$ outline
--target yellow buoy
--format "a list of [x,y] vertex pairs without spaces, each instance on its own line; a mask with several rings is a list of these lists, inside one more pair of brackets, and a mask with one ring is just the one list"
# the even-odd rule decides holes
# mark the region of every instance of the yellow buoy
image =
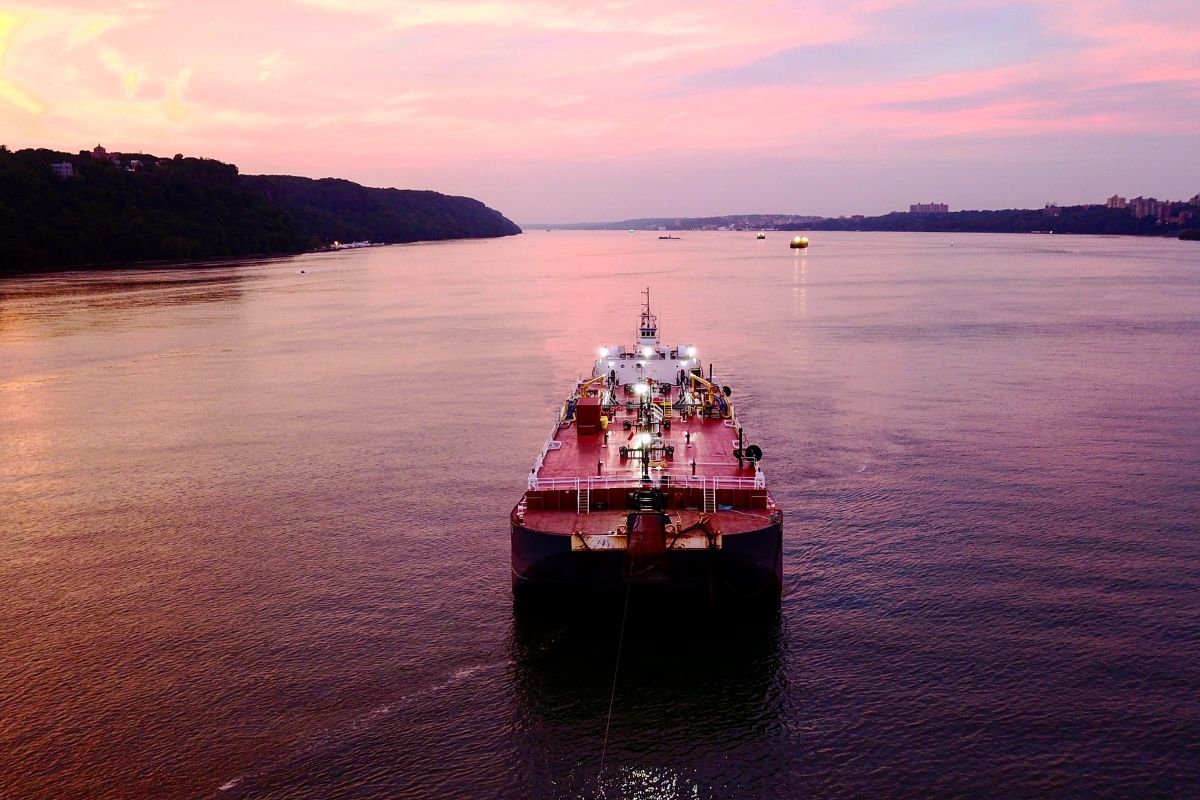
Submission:
[[795,236],[790,243],[790,247],[794,249],[803,249],[808,247],[809,241],[807,237],[801,236]]

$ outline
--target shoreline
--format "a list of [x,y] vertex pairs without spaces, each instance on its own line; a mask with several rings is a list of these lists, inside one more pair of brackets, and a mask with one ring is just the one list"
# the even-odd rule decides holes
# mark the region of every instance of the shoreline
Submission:
[[69,273],[98,273],[128,270],[149,270],[167,268],[194,269],[227,266],[239,262],[279,260],[300,256],[397,246],[454,241],[464,241],[486,239],[499,239],[520,234],[506,234],[497,236],[479,236],[451,237],[440,239],[427,239],[399,242],[372,243],[368,246],[335,248],[326,246],[314,249],[266,253],[250,253],[242,255],[188,259],[156,259],[132,261],[119,261],[31,268],[26,270],[0,270],[0,279]]

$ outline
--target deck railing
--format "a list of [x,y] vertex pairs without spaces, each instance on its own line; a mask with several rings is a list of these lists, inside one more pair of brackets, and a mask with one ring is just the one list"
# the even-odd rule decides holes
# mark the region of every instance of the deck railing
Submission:
[[[645,485],[640,476],[631,474],[625,475],[604,475],[580,477],[568,477],[538,478],[536,472],[530,475],[528,482],[528,490],[570,490],[612,488],[635,488]],[[662,473],[658,479],[650,479],[653,486],[665,488],[734,489],[766,489],[766,475],[760,468],[753,478],[745,477],[676,475],[671,473]],[[669,482],[665,487],[661,482],[661,477],[669,477]]]
[[[599,488],[640,487],[645,482],[636,474],[543,478],[538,477],[548,452],[559,449],[562,443],[554,438],[563,425],[562,420],[556,417],[554,428],[536,459],[527,481],[528,490],[551,489],[564,489],[573,490]],[[755,463],[756,472],[753,478],[718,476],[707,476],[679,475],[668,472],[661,472],[658,479],[652,479],[652,485],[661,486],[661,478],[670,476],[669,485],[687,488],[740,489],[766,489],[766,475]],[[738,424],[735,419],[724,421],[727,426],[734,427]]]

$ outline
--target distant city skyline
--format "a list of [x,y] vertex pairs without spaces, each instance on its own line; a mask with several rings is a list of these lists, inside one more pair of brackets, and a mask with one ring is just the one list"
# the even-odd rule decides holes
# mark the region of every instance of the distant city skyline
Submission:
[[1191,198],[1200,178],[1200,5],[1190,0],[1161,0],[1149,5],[1123,0],[888,0],[666,4],[625,0],[585,5],[539,2],[399,2],[391,0],[217,0],[203,4],[117,0],[102,7],[88,1],[18,2],[0,10],[0,144],[77,152],[100,143],[114,151],[201,155],[238,164],[244,172],[344,177],[371,186],[422,188],[476,197],[521,223],[551,223],[644,217],[776,213],[829,216],[888,213],[930,199],[955,209],[1022,208],[1103,202],[1110,195]]

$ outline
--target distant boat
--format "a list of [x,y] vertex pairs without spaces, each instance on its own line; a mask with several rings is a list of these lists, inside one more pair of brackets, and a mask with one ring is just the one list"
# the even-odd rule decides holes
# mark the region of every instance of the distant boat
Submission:
[[767,237],[766,236],[765,232],[759,232],[756,236],[757,241],[758,240],[763,240]]
[[795,249],[806,249],[809,245],[809,241],[807,237],[801,236],[795,236],[790,243],[790,248]]
[[635,233],[635,229],[629,229],[628,232],[629,234],[633,234]]
[[663,240],[678,240],[680,237],[669,235],[664,236],[659,236],[658,239]]

